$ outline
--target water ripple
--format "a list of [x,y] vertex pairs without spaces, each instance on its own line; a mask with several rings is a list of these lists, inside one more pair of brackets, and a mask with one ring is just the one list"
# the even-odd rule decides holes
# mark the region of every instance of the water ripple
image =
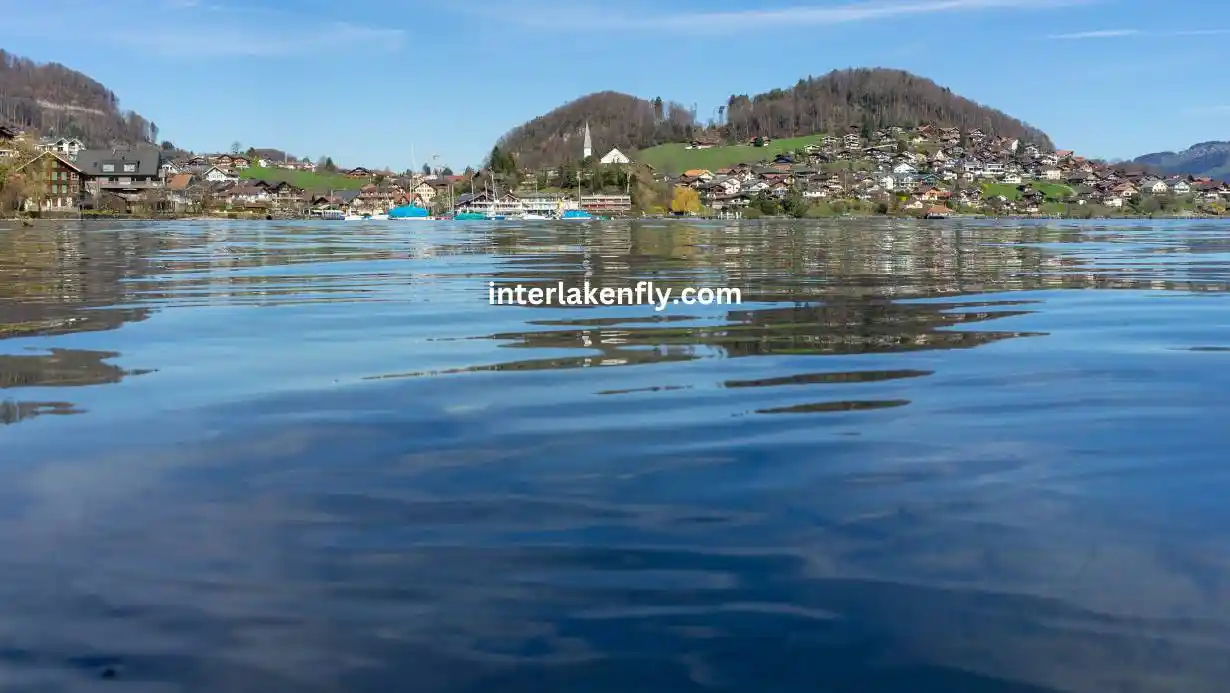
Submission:
[[[0,230],[0,423],[0,458],[0,690],[41,693],[109,687],[155,691],[671,691],[810,690],[1101,693],[1112,691],[1220,693],[1230,677],[1230,566],[1226,414],[1230,227],[1225,221],[842,221],[532,223],[74,222]],[[627,285],[739,287],[741,306],[491,306],[488,285]]]

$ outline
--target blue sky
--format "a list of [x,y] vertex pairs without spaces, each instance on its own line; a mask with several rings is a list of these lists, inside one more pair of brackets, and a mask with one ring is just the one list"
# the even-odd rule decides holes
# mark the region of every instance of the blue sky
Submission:
[[297,155],[332,155],[340,165],[402,168],[430,161],[458,168],[477,163],[507,129],[586,93],[609,89],[694,104],[704,118],[732,93],[755,93],[842,67],[879,66],[910,70],[1040,127],[1061,146],[1095,157],[1124,158],[1230,136],[1230,95],[1225,92],[1222,62],[1230,35],[1230,3],[1219,0],[1191,4],[1145,0],[699,0],[601,2],[597,0],[373,0],[345,4],[336,0],[64,0],[54,3],[0,0],[6,18],[0,47],[36,60],[61,62],[99,80],[118,94],[122,105],[156,121],[164,137],[196,151],[228,150],[231,144],[282,148]]

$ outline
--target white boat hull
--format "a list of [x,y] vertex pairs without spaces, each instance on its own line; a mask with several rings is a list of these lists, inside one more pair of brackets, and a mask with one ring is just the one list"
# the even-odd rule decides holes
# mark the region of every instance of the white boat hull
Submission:
[[344,220],[351,221],[382,221],[389,220],[389,216],[386,214],[375,214],[371,215],[347,215]]

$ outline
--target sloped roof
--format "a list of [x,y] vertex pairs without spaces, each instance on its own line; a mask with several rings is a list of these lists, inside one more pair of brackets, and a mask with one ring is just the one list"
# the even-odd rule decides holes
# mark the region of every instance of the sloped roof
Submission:
[[80,173],[84,172],[79,164],[72,161],[54,152],[45,151],[21,166],[18,170],[22,170],[28,167],[32,164],[46,157],[50,157],[56,159],[66,166]]
[[[121,147],[113,149],[92,149],[82,150],[77,156],[77,166],[85,175],[98,176],[105,174],[102,167],[106,164],[116,164],[115,171],[106,173],[126,173],[130,175],[151,176],[158,174],[161,162],[160,150],[150,147],[138,146],[133,148]],[[136,164],[136,171],[124,172],[121,164]]]

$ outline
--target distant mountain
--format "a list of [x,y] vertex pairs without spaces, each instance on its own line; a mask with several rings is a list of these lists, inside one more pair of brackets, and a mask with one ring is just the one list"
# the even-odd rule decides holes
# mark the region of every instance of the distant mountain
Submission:
[[1163,152],[1144,155],[1134,159],[1132,163],[1140,164],[1165,173],[1208,177],[1220,180],[1230,180],[1230,141],[1209,141],[1197,144],[1181,152]]
[[875,129],[894,125],[907,127],[925,124],[981,130],[989,136],[1014,137],[1053,151],[1053,142],[1044,132],[1002,112],[966,99],[926,78],[899,70],[877,68],[833,71],[822,77],[801,79],[792,87],[754,95],[733,95],[715,110],[718,123],[700,124],[695,111],[674,102],[652,101],[610,91],[587,95],[509,131],[497,144],[503,152],[512,152],[520,166],[533,167],[581,158],[584,124],[590,125],[595,156],[600,156],[614,147],[628,153],[667,142],[687,141],[702,132],[728,139],[745,139],[761,135],[776,138],[801,136],[822,132],[843,132],[851,127]]
[[100,83],[81,73],[56,63],[40,64],[0,50],[0,124],[8,124],[46,136],[78,137],[89,147],[104,147],[116,143],[130,144],[157,141],[158,129],[154,123],[131,111],[120,111],[118,97]]

